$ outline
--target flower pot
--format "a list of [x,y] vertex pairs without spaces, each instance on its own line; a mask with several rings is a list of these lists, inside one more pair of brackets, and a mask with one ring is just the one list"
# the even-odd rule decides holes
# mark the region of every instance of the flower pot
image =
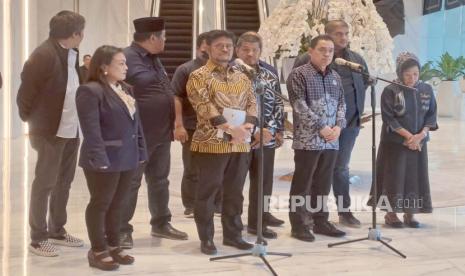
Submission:
[[460,94],[455,102],[456,106],[455,105],[455,110],[454,119],[462,121],[465,121],[465,92],[461,93]]
[[441,81],[438,87],[437,99],[438,111],[438,116],[443,117],[453,117],[455,113],[456,107],[456,102],[461,94],[460,86],[459,85],[459,81]]
[[460,86],[460,88],[463,93],[465,93],[465,78],[464,80],[463,78],[459,80]]

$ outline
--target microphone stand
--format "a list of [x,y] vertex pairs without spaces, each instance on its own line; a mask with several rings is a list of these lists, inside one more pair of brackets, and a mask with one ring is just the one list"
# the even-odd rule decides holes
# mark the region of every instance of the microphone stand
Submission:
[[366,240],[377,241],[379,242],[393,251],[403,258],[407,258],[405,255],[387,243],[386,240],[390,242],[392,239],[381,236],[381,230],[377,226],[376,217],[377,215],[376,208],[378,200],[377,182],[376,175],[376,123],[375,110],[376,106],[375,89],[376,81],[379,80],[392,84],[405,89],[412,90],[416,90],[415,88],[409,87],[401,84],[377,77],[372,76],[364,71],[355,70],[354,71],[352,67],[351,70],[359,73],[371,80],[371,97],[372,119],[372,184],[373,188],[372,201],[372,226],[369,230],[367,237],[340,242],[327,244],[329,248],[340,245],[352,243]]
[[[257,228],[257,238],[253,248],[252,247],[251,252],[210,258],[211,261],[249,256],[259,257],[269,269],[273,275],[277,276],[278,275],[270,264],[266,259],[266,255],[271,255],[289,257],[293,255],[288,253],[267,252],[266,247],[266,242],[263,237],[263,203],[264,199],[263,190],[263,177],[264,173],[263,164],[264,160],[263,147],[264,111],[264,98],[265,90],[262,84],[258,84],[255,90],[255,93],[259,101],[259,127],[260,131],[259,152],[259,162],[258,169],[259,167],[258,184],[258,193]],[[275,91],[270,89],[271,92],[285,101],[290,102],[286,97]],[[256,76],[247,75],[253,80]]]

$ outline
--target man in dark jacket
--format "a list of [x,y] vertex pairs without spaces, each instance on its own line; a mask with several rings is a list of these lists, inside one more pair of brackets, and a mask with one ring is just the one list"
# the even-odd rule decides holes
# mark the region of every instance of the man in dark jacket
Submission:
[[[359,220],[355,218],[349,208],[351,204],[349,189],[349,164],[351,155],[355,142],[360,130],[360,121],[364,110],[365,94],[368,84],[365,78],[359,73],[353,72],[345,66],[336,65],[334,62],[330,65],[341,77],[343,85],[346,108],[346,115],[347,127],[342,130],[339,139],[339,151],[334,171],[333,188],[333,192],[338,206],[339,218],[340,223],[350,227],[360,227],[361,225]],[[349,61],[360,64],[367,68],[365,60],[357,53],[348,49],[349,42],[348,38],[349,32],[349,27],[346,22],[340,20],[328,21],[325,27],[325,32],[333,39],[335,48],[334,58],[342,58]],[[306,53],[297,58],[293,68],[298,67],[309,62],[310,56]]]
[[79,67],[81,77],[83,82],[87,82],[89,72],[89,68],[91,59],[91,55],[87,54],[83,56],[83,65]]
[[[195,163],[193,155],[190,149],[193,135],[195,131],[197,123],[197,115],[188,99],[186,87],[190,73],[205,65],[209,57],[207,52],[208,46],[206,41],[208,36],[208,32],[200,34],[197,38],[197,43],[196,58],[180,65],[176,70],[174,74],[171,82],[175,95],[175,106],[176,114],[174,135],[174,139],[182,143],[182,157],[184,169],[181,184],[181,192],[182,202],[185,208],[184,215],[189,218],[193,218],[195,195],[196,188],[198,180],[198,169]],[[214,213],[221,214],[221,198],[222,194],[220,190],[215,199],[216,209]]]
[[129,223],[135,213],[138,192],[141,182],[144,173],[147,184],[149,207],[151,215],[152,236],[180,240],[187,240],[187,234],[177,230],[170,225],[171,213],[168,207],[169,197],[170,148],[173,136],[175,114],[174,109],[174,96],[169,79],[158,56],[164,49],[165,40],[164,19],[157,17],[148,17],[134,20],[135,31],[134,36],[134,42],[124,50],[127,60],[128,72],[125,80],[133,86],[135,96],[140,112],[141,121],[147,145],[148,157],[148,162],[142,165],[136,175],[130,192],[128,205],[122,215],[120,245],[124,248],[133,248],[132,234],[133,228]]
[[[31,229],[31,243],[29,248],[32,253],[42,256],[58,256],[58,250],[53,244],[75,247],[82,246],[83,241],[68,234],[64,227],[67,219],[66,206],[68,201],[70,185],[74,177],[79,143],[79,129],[75,98],[76,90],[80,84],[79,71],[79,61],[77,48],[82,40],[85,20],[81,15],[70,11],[61,11],[50,20],[50,38],[36,48],[25,64],[21,76],[21,83],[17,96],[17,103],[21,119],[29,124],[30,141],[33,148],[37,151],[38,157],[35,170],[35,176],[32,184],[29,217],[29,221]],[[48,227],[46,219],[48,210],[49,214]]]

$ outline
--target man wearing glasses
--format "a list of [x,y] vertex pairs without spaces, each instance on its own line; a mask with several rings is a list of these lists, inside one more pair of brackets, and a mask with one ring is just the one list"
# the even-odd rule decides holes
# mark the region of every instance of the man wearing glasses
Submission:
[[[234,50],[234,35],[228,31],[220,30],[210,31],[207,40],[209,59],[206,65],[191,73],[187,85],[188,98],[197,114],[198,123],[192,139],[191,150],[195,155],[195,161],[199,169],[198,181],[194,211],[194,217],[201,242],[201,252],[208,255],[216,254],[217,250],[213,242],[214,231],[213,216],[215,208],[215,197],[218,191],[223,187],[223,204],[221,221],[223,230],[223,244],[244,250],[251,249],[253,245],[243,240],[241,234],[243,226],[241,220],[243,201],[242,192],[248,168],[248,154],[250,150],[250,145],[248,141],[251,135],[251,130],[257,122],[256,102],[251,83],[247,76],[229,65]],[[233,114],[242,115],[243,120],[234,124],[227,120],[228,111]]]

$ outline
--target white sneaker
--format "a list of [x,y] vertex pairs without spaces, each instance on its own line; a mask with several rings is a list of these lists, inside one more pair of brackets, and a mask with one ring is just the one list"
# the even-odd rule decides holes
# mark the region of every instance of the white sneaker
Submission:
[[83,240],[80,239],[70,235],[67,233],[65,233],[62,237],[56,238],[49,238],[49,240],[52,244],[65,246],[72,247],[82,247],[84,244]]
[[38,242],[39,243],[35,245],[29,245],[29,248],[30,252],[39,256],[50,257],[55,257],[59,255],[59,250],[51,243],[47,240],[46,240]]

